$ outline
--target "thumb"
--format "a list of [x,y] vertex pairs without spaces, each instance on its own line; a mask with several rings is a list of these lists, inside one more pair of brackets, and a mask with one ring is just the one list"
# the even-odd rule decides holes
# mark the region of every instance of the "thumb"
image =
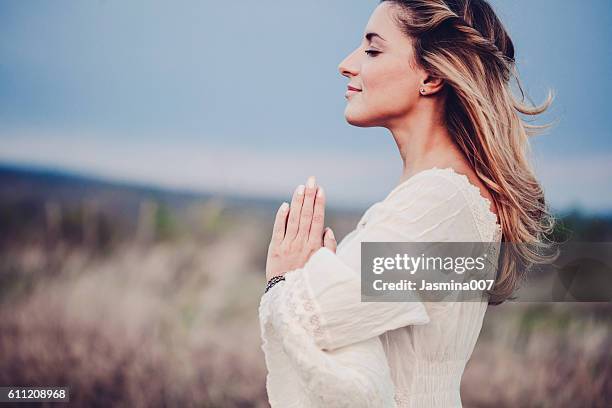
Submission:
[[332,230],[331,228],[327,227],[324,234],[323,241],[323,246],[329,249],[333,252],[336,253],[337,243]]

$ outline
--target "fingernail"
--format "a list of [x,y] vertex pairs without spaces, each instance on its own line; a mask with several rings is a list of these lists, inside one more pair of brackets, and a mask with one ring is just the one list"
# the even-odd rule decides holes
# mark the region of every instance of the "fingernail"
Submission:
[[296,193],[299,195],[304,193],[305,187],[304,185],[299,185],[296,190]]
[[334,235],[333,230],[330,228],[328,228],[329,233],[330,237],[330,238],[334,239],[335,238]]
[[323,187],[319,186],[317,193],[316,197],[317,196],[319,198],[323,197],[324,195]]
[[283,212],[284,212],[288,209],[289,205],[287,202],[283,202],[280,207],[280,211]]
[[309,188],[313,188],[315,185],[315,178],[314,176],[310,176],[307,181],[307,185]]

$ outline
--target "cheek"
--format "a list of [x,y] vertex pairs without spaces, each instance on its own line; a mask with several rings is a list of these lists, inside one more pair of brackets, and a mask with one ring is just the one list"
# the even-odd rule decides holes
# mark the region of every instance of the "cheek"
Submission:
[[349,121],[358,124],[370,126],[380,126],[390,119],[408,114],[418,99],[418,76],[409,65],[401,60],[390,58],[386,60],[373,61],[363,65],[360,73],[363,91],[360,95],[355,95],[356,97],[347,107],[346,116]]
[[368,70],[362,74],[364,85],[366,99],[371,103],[371,108],[384,111],[400,111],[405,110],[412,105],[415,99],[413,93],[418,92],[418,80],[414,72],[411,71],[408,65],[404,66],[396,62],[383,65],[373,66]]

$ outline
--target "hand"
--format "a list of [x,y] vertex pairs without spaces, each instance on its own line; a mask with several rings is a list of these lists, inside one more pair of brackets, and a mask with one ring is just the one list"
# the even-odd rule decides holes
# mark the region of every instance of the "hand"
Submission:
[[316,185],[315,178],[310,176],[306,185],[299,185],[293,195],[290,207],[284,201],[277,211],[270,244],[268,250],[266,269],[266,281],[275,276],[283,275],[289,271],[303,267],[312,254],[324,245],[335,252],[336,242],[330,227],[323,230],[325,210],[325,196],[323,188]]

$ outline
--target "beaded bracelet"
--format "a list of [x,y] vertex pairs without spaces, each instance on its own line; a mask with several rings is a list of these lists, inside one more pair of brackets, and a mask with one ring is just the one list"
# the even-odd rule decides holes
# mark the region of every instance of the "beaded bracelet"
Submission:
[[277,283],[285,279],[284,275],[279,275],[271,278],[268,282],[264,293],[265,293],[273,286]]

